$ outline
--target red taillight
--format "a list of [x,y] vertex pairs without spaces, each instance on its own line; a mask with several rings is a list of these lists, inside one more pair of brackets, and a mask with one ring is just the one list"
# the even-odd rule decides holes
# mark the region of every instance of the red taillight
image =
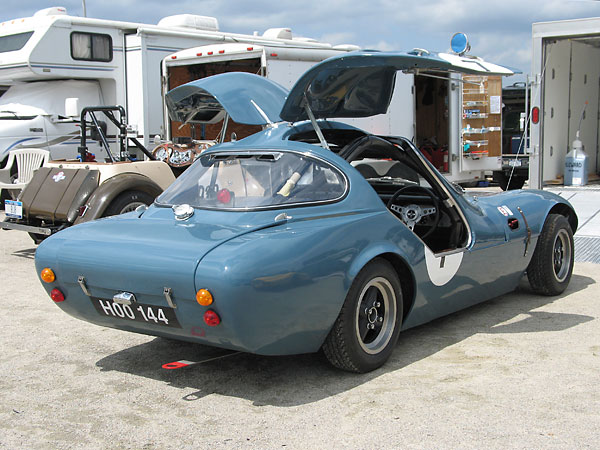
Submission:
[[216,326],[220,324],[220,318],[216,312],[210,309],[206,311],[204,315],[204,319],[205,323],[209,326]]
[[538,124],[539,120],[539,109],[537,106],[532,108],[531,117],[533,125],[534,124]]
[[276,53],[271,53],[270,56],[272,57],[276,57],[279,55]]
[[220,49],[219,54],[224,54],[225,52],[225,50],[221,50]]
[[57,302],[61,302],[65,300],[64,294],[58,289],[57,290],[56,288],[51,291],[50,296],[53,301],[59,303]]
[[207,55],[213,55],[213,53],[214,52],[211,51],[207,52]]
[[170,57],[172,58],[170,59],[175,59],[178,57],[174,55]]
[[248,46],[247,51],[252,51],[253,49],[253,47],[249,47]]
[[202,56],[202,52],[200,52],[195,55],[197,56]]

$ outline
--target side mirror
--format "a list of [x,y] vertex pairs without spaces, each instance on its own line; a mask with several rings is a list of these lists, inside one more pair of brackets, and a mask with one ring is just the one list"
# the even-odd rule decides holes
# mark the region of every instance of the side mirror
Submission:
[[80,116],[79,99],[80,98],[66,98],[65,101],[65,115],[68,117],[72,118],[76,118]]
[[451,184],[454,189],[458,194],[463,195],[465,194],[465,190],[460,184],[453,182]]

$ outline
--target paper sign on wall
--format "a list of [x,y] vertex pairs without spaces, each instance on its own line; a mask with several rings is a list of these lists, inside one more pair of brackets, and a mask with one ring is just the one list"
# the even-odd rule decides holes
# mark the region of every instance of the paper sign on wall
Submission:
[[490,96],[490,114],[500,114],[501,110],[501,97],[499,96]]

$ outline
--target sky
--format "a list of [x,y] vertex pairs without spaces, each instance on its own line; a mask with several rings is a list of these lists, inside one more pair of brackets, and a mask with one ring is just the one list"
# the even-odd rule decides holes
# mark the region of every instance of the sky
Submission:
[[[366,49],[391,50],[410,50],[414,48],[424,48],[431,51],[448,51],[452,34],[462,32],[468,36],[471,46],[471,54],[492,62],[516,68],[526,74],[531,73],[531,24],[537,22],[600,16],[600,0],[460,0],[424,0],[414,1],[392,0],[371,0],[366,2],[358,0],[245,0],[86,0],[87,17],[156,24],[162,17],[185,13],[217,17],[221,31],[250,34],[257,30],[261,35],[267,28],[290,27],[294,36],[310,37],[333,44],[354,44]],[[3,0],[0,12],[0,22],[33,15],[37,10],[53,6],[65,6],[70,15],[83,16],[82,0]],[[506,80],[505,84],[523,80],[523,76],[513,76]]]

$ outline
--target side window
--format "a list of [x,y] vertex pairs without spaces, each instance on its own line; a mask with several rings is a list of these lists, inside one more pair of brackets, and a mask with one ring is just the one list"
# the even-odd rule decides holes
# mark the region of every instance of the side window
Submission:
[[15,51],[21,50],[32,36],[33,32],[26,32],[22,33],[14,34],[0,37],[0,53]]
[[73,32],[71,35],[71,55],[73,59],[80,60],[93,61],[108,62],[112,61],[113,55],[112,39],[110,35],[102,34],[77,32]]

